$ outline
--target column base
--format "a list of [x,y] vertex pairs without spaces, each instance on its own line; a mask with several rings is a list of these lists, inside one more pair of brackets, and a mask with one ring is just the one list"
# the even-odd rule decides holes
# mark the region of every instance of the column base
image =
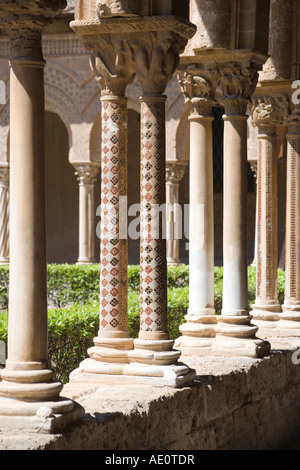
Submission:
[[261,358],[269,354],[271,347],[269,341],[255,337],[259,327],[251,324],[252,317],[249,315],[226,315],[222,314],[218,319],[218,324],[216,328],[216,337],[214,341],[213,350],[216,354],[236,356],[246,356],[256,358]]
[[195,377],[195,371],[184,364],[176,362],[180,356],[180,351],[172,349],[174,342],[170,340],[146,340],[134,339],[135,349],[127,352],[127,363],[112,363],[99,360],[87,359],[80,364],[79,368],[73,371],[70,375],[70,382],[113,385],[140,384],[156,386],[163,386],[178,387],[189,384]]
[[59,396],[63,386],[61,382],[52,380],[53,376],[53,371],[49,369],[35,370],[13,370],[6,368],[1,371],[0,394],[0,432],[11,431],[18,431],[46,433],[54,433],[59,432],[68,425],[83,418],[84,414],[84,410],[70,399]]
[[271,347],[270,343],[262,339],[256,338],[239,338],[218,336],[218,334],[214,340],[213,350],[213,354],[217,355],[228,356],[240,356],[256,358],[262,358],[269,355]]
[[54,434],[62,432],[67,427],[78,422],[84,417],[85,411],[79,404],[75,403],[71,400],[62,397],[55,401],[35,402],[27,402],[0,396],[0,432],[15,432],[20,433],[20,431],[25,432],[35,433]]
[[267,305],[254,304],[252,308],[253,308],[252,312],[253,316],[252,323],[258,327],[258,333],[261,337],[266,338],[273,335],[277,327],[277,324],[280,318],[281,307],[279,303],[275,303]]
[[217,322],[217,317],[213,309],[206,309],[207,314],[204,313],[196,315],[189,314],[185,316],[186,323],[182,324],[179,329],[183,335],[175,340],[175,347],[181,351],[182,355],[191,356],[206,355],[213,345],[213,340],[216,334],[215,329]]

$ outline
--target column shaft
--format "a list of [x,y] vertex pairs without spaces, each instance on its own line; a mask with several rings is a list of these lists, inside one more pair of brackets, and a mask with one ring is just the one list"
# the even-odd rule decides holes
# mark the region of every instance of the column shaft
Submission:
[[[10,85],[11,89],[10,120],[11,125],[10,152],[10,179],[11,183],[10,216],[11,224],[10,245],[11,249],[10,262],[9,326],[8,351],[8,363],[14,369],[29,369],[38,366],[44,369],[47,365],[47,297],[45,199],[44,186],[45,182],[44,165],[44,88],[43,61],[35,62],[28,61],[18,62],[12,61],[11,68]],[[20,320],[20,311],[22,315]]]
[[278,237],[277,182],[277,139],[275,127],[260,128],[258,139],[259,150],[258,159],[257,203],[257,250],[256,257],[257,261],[256,268],[256,298],[253,308],[253,313],[254,323],[260,328],[259,333],[264,336],[262,328],[275,327],[275,321],[279,320],[280,305],[278,301],[277,284]]
[[223,262],[224,266],[223,283],[223,306],[222,315],[227,316],[248,316],[248,292],[247,269],[247,152],[246,141],[247,137],[246,116],[240,115],[238,116],[224,116],[224,207],[223,216],[224,220],[223,229]]
[[141,250],[140,254],[141,276],[140,288],[141,306],[141,320],[139,338],[144,339],[169,339],[167,312],[167,271],[166,248],[166,239],[163,233],[163,224],[162,217],[166,217],[165,210],[165,197],[166,193],[165,186],[165,96],[144,96],[141,100]]
[[127,322],[127,238],[121,238],[120,229],[120,220],[121,216],[120,197],[126,197],[127,193],[127,102],[126,98],[107,97],[102,97],[102,162],[101,171],[102,175],[101,198],[101,239],[100,282],[100,320],[99,337],[111,336],[117,338],[128,337]]
[[214,242],[213,175],[212,136],[212,116],[196,116],[192,115],[190,118],[190,139],[191,143],[190,158],[190,227],[189,250],[190,282],[189,287],[190,291],[189,298],[189,315],[205,315],[214,314]]
[[182,211],[179,202],[179,185],[181,180],[184,175],[186,168],[186,163],[178,162],[167,162],[166,169],[166,188],[167,232],[167,263],[170,265],[180,265],[179,250],[179,243],[182,236]]
[[94,218],[94,184],[87,184],[82,181],[79,185],[79,221],[80,219],[79,228],[79,253],[78,264],[90,264],[95,262],[95,254],[94,256],[95,249]]
[[94,184],[99,170],[99,166],[90,162],[78,165],[74,164],[76,169],[76,173],[79,183],[79,255],[77,264],[90,264],[95,262],[95,225],[94,190]]
[[0,171],[0,264],[9,264],[9,168],[1,168]]
[[282,308],[283,312],[278,323],[278,327],[281,336],[300,336],[300,132],[299,115],[295,114],[295,122],[291,119],[287,136],[288,143],[287,150],[287,189],[286,212],[286,241],[285,292],[285,300]]

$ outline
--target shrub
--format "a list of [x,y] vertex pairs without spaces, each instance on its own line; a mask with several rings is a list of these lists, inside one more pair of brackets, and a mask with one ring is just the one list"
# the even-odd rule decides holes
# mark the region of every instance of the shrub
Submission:
[[[56,373],[56,378],[65,383],[68,379],[70,372],[79,366],[81,361],[88,357],[87,351],[93,344],[93,339],[97,334],[99,326],[99,265],[84,266],[76,265],[48,265],[48,294],[52,304],[57,307],[49,309],[48,316],[48,343],[49,357]],[[185,265],[168,267],[168,322],[171,339],[176,339],[180,334],[179,326],[185,321],[184,317],[187,312],[189,291],[188,284],[189,268]],[[130,337],[136,338],[139,332],[140,314],[139,283],[140,266],[128,266],[129,287],[128,298],[128,329]],[[214,289],[216,314],[220,314],[222,306],[223,268],[216,267],[215,272],[215,285]],[[0,277],[3,281],[0,292],[0,299],[4,305],[8,303],[8,270],[7,266],[0,266]],[[249,305],[250,309],[255,300],[256,284],[256,269],[249,267],[248,271]],[[0,311],[0,340],[7,342],[7,331],[8,317],[7,310]],[[284,271],[278,270],[278,293],[279,301],[282,305],[284,299]]]

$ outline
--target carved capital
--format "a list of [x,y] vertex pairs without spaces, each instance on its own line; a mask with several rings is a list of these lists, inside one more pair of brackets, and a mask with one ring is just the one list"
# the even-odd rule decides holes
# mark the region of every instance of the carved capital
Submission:
[[156,31],[150,33],[142,42],[137,52],[137,74],[144,94],[160,94],[164,93],[168,83],[174,75],[179,63],[179,55],[183,52],[187,42],[185,38],[172,31]]
[[6,32],[10,39],[10,60],[31,59],[35,60],[42,58],[41,35],[43,30],[51,21],[56,12],[66,7],[67,3],[66,0],[55,0],[51,1],[47,0],[17,0],[13,2],[8,2],[4,4],[0,4],[0,28]]
[[218,72],[216,69],[210,70],[203,69],[205,70],[190,71],[178,72],[178,79],[180,87],[185,99],[185,103],[189,105],[190,109],[191,115],[211,115],[214,98],[214,93],[218,76]]
[[287,95],[283,94],[273,95],[253,96],[252,100],[251,113],[251,120],[253,125],[261,128],[270,127],[277,127],[275,126],[286,124],[288,120],[289,112],[289,99]]
[[76,171],[75,172],[75,176],[76,176],[79,183],[82,184],[93,185],[96,180],[99,173],[99,165],[94,163],[84,163],[80,164],[75,164],[73,165]]
[[233,63],[229,64],[219,69],[220,73],[216,92],[216,96],[221,105],[225,108],[226,115],[244,114],[246,113],[247,105],[251,102],[251,97],[256,87],[258,80],[258,67],[254,64],[250,66],[245,66]]
[[98,38],[92,46],[93,51],[90,57],[90,62],[91,68],[95,74],[96,79],[101,89],[102,96],[111,95],[124,97],[127,85],[133,82],[136,73],[135,68],[135,62],[136,50],[138,46],[138,41],[129,39],[121,35],[103,35]]
[[185,163],[175,162],[166,162],[166,183],[177,184],[179,184],[183,177],[185,173],[187,165]]

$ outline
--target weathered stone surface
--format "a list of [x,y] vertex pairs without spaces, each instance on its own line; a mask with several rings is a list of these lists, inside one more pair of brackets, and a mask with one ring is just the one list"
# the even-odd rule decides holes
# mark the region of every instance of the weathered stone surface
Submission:
[[[300,431],[299,417],[300,411],[300,366],[292,363],[292,348],[297,349],[300,344],[299,340],[278,340],[270,356],[263,359],[242,358],[238,357],[222,358],[217,357],[203,358],[190,357],[187,361],[188,365],[197,370],[197,376],[193,386],[175,390],[167,387],[129,386],[101,386],[68,384],[64,387],[63,395],[76,400],[85,409],[86,415],[81,423],[62,434],[44,436],[33,434],[0,434],[0,449],[88,450],[191,450],[240,449],[244,450],[275,449],[292,440]],[[161,422],[167,422],[169,426],[161,426]]]

